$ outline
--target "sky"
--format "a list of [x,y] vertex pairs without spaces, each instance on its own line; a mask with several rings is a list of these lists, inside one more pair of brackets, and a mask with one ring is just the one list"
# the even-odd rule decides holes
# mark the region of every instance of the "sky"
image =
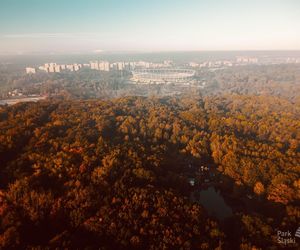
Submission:
[[300,0],[143,0],[0,0],[0,54],[55,53],[77,53],[86,52],[101,53],[105,51],[179,51],[234,50],[300,50]]

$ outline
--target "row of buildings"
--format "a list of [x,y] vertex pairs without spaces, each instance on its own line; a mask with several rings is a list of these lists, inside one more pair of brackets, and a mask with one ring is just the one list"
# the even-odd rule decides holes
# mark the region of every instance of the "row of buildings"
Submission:
[[240,65],[255,64],[259,63],[258,62],[258,58],[254,57],[246,57],[240,56],[233,60],[224,60],[210,61],[200,62],[202,63],[190,62],[189,65],[190,67],[195,68],[205,68],[224,67],[228,67]]
[[164,68],[172,66],[172,61],[167,61],[167,60],[162,63],[156,63],[143,61],[131,62],[118,62],[110,63],[106,61],[91,61],[90,64],[90,68],[92,69],[105,71],[116,70],[126,70],[130,71],[139,68],[139,69],[144,68]]
[[206,68],[217,67],[226,66],[230,67],[234,65],[233,64],[231,61],[227,61],[227,60],[225,61],[208,61],[200,63],[190,62],[189,65],[190,67],[195,68]]
[[78,63],[72,64],[65,64],[49,63],[45,63],[45,64],[38,67],[39,68],[27,67],[25,68],[27,74],[35,74],[39,69],[39,71],[43,71],[49,73],[58,73],[66,70],[71,71],[77,71],[81,68],[89,65],[81,64],[76,64]]
[[289,57],[267,56],[254,57],[244,56],[237,56],[235,59],[229,60],[206,61],[201,63],[195,62],[191,62],[187,65],[192,68],[221,68],[235,66],[253,65],[257,64],[262,65],[279,64],[300,63],[300,58],[298,57]]
[[37,68],[30,67],[26,67],[26,73],[29,74],[35,74],[39,69],[39,71],[43,71],[49,73],[58,73],[66,70],[71,71],[77,71],[82,68],[85,67],[95,70],[103,71],[118,70],[126,70],[130,71],[135,69],[138,68],[164,68],[172,66],[172,61],[165,61],[162,63],[157,63],[141,61],[133,62],[117,62],[111,63],[107,61],[90,61],[90,63],[86,64],[76,64],[78,63],[70,64],[45,63],[44,65],[40,66]]
[[236,63],[245,64],[254,64],[258,63],[258,58],[254,57],[252,57],[240,56],[236,58]]

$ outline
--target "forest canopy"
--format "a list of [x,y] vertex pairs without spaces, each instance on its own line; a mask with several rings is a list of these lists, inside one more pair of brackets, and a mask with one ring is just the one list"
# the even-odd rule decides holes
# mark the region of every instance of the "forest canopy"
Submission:
[[[277,249],[276,231],[297,229],[300,215],[299,203],[300,199],[300,106],[287,99],[265,95],[258,96],[250,95],[224,94],[219,96],[185,96],[156,98],[130,97],[107,100],[42,101],[37,103],[22,103],[11,106],[0,106],[0,248],[52,248],[56,247],[98,249]],[[191,189],[189,178],[195,176],[205,165],[214,173],[211,181],[218,184],[222,193],[226,190],[229,201],[243,200],[247,194],[254,198],[255,208],[233,207],[234,215],[226,221],[220,221],[203,208],[200,204],[190,199]],[[204,180],[200,178],[196,180],[201,185]]]

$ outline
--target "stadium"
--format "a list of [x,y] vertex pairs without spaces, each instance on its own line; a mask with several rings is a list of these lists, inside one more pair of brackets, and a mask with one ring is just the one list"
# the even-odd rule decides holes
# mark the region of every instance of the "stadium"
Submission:
[[133,75],[131,80],[136,83],[145,83],[143,84],[151,83],[155,84],[166,83],[188,83],[189,80],[193,79],[195,72],[194,70],[184,69],[140,69],[132,71],[132,75]]

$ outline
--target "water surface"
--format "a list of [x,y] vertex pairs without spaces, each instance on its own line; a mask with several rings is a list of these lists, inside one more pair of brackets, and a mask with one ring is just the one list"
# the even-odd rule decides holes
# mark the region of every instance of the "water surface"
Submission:
[[203,190],[201,190],[194,195],[194,200],[199,203],[207,210],[209,214],[214,216],[218,218],[220,220],[224,220],[224,219],[233,215],[232,209],[226,204],[224,199],[220,193],[221,192],[217,191],[214,187],[208,187],[207,189]]

